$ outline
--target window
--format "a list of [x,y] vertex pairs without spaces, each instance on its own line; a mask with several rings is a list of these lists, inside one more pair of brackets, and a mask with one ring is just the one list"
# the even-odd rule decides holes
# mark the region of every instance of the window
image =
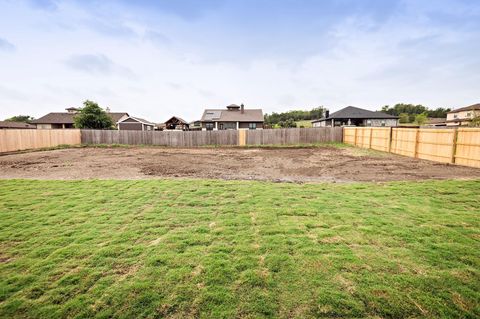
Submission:
[[148,125],[146,127],[148,131],[152,130],[152,127]]
[[458,116],[456,113],[454,116],[455,119],[459,117]]
[[251,130],[255,130],[256,128],[256,123],[249,123],[249,129]]
[[384,120],[381,121],[381,126],[385,126],[386,125],[386,121]]
[[367,126],[371,126],[372,125],[372,121],[371,120],[367,120]]
[[469,112],[468,112],[466,116],[469,117],[471,117],[471,114],[473,113]]
[[205,124],[206,130],[213,130],[214,126],[214,124],[212,123],[207,123]]

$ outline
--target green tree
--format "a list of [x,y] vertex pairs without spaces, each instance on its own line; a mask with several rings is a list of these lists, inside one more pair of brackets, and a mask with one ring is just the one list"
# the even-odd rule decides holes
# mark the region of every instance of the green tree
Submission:
[[19,122],[30,123],[34,120],[34,117],[26,115],[19,115],[6,119],[5,121],[15,122]]
[[426,122],[428,118],[428,114],[425,112],[426,113],[419,114],[415,116],[415,123],[419,125],[424,125]]
[[406,113],[400,113],[399,116],[399,122],[402,123],[408,123],[410,122],[409,115]]
[[294,119],[291,118],[284,121],[281,121],[277,124],[282,128],[296,128],[296,123]]
[[75,126],[77,128],[102,129],[110,129],[114,128],[114,124],[112,118],[96,103],[92,101],[86,100],[83,104],[85,105],[80,111],[74,118]]
[[306,120],[310,120],[322,118],[325,112],[325,108],[323,106],[319,106],[310,110],[311,111],[305,110],[293,110],[285,112],[279,113],[274,112],[270,114],[265,114],[264,119],[266,124],[275,127],[275,125],[284,122],[283,125],[290,124],[288,120],[299,121]]
[[473,116],[471,122],[470,120],[469,126],[474,127],[480,127],[480,111],[475,111],[474,109],[473,114]]

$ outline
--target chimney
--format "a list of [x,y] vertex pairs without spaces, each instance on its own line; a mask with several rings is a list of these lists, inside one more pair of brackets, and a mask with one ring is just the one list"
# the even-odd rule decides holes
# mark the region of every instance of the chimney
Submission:
[[325,118],[328,118],[330,114],[329,115],[329,110],[326,110],[325,113]]
[[241,112],[243,115],[244,111],[244,105],[242,102],[241,107]]

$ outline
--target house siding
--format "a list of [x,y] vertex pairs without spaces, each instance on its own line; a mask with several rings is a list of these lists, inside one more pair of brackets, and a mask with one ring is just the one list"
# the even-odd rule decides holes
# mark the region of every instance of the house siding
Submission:
[[118,129],[121,130],[137,130],[142,131],[143,129],[143,124],[138,122],[127,122],[128,120],[127,121],[119,123],[118,125]]

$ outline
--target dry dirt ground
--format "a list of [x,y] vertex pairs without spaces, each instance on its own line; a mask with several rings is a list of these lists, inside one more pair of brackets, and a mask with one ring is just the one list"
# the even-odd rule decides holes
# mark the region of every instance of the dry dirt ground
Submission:
[[263,148],[259,149],[219,148],[182,149],[150,147],[104,148],[93,148],[87,147],[23,153],[0,156],[0,178],[65,179],[137,179],[160,178],[196,178],[250,180],[264,180],[290,182],[308,182],[331,181],[339,182],[360,181],[379,181],[441,179],[463,179],[480,178],[480,169],[449,165],[378,152],[374,152],[355,148],[318,147],[314,148]]

